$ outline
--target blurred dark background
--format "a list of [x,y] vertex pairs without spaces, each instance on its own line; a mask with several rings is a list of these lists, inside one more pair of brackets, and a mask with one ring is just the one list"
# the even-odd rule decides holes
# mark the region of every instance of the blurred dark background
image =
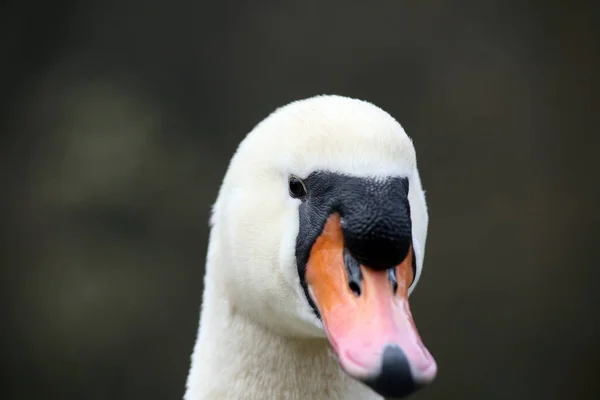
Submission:
[[600,277],[596,242],[600,236],[600,187],[595,160],[600,142],[597,125],[600,10],[592,1],[385,1],[275,2],[114,0],[5,1],[0,9],[0,139],[2,223],[0,292],[4,301],[0,340],[3,345],[1,399],[181,399],[198,322],[210,208],[230,157],[241,138],[276,107],[315,94],[332,93],[367,99],[394,115],[414,139],[430,209],[430,227],[423,280],[412,299],[417,324],[441,371],[435,384],[413,397],[419,399],[598,399],[599,385],[596,370],[600,361],[600,315],[597,288]]

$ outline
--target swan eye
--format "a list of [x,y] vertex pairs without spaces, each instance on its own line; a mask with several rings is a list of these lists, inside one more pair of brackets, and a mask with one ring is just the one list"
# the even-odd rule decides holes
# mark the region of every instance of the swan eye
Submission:
[[307,195],[306,189],[303,182],[298,178],[292,175],[289,179],[289,192],[291,197],[296,198],[301,198]]

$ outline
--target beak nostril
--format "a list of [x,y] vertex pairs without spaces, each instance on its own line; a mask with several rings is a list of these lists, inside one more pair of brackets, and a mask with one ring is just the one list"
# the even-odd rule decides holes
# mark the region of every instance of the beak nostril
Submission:
[[362,273],[360,269],[360,265],[357,260],[352,257],[347,248],[344,248],[344,263],[346,267],[347,279],[348,285],[350,289],[356,296],[360,296],[362,291],[361,287],[362,285]]
[[361,290],[360,286],[357,282],[353,281],[350,281],[349,284],[349,288],[354,292],[356,296],[360,296],[361,294]]
[[388,270],[388,277],[392,285],[392,292],[395,294],[398,288],[398,283],[396,277],[396,272],[395,268],[392,268]]

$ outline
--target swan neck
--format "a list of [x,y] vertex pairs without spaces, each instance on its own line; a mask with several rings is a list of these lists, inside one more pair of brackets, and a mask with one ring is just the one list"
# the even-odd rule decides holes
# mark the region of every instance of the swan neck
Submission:
[[291,400],[312,398],[345,400],[354,399],[381,399],[365,386],[347,376],[340,368],[324,339],[301,339],[282,336],[254,322],[246,316],[240,315],[228,301],[226,296],[212,285],[207,275],[203,306],[197,340],[192,357],[192,364],[188,378],[185,400],[242,399],[274,398]]

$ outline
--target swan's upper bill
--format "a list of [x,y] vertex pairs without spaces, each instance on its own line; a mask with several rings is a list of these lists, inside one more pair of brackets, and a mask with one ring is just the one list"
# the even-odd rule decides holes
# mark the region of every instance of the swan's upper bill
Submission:
[[[415,287],[422,271],[428,220],[426,204],[417,168],[414,146],[402,128],[390,115],[370,103],[338,96],[318,96],[283,106],[259,124],[241,143],[230,164],[213,211],[201,325],[189,377],[186,400],[225,398],[228,388],[221,388],[210,368],[230,370],[231,380],[245,375],[253,360],[279,360],[277,353],[267,359],[269,351],[275,352],[275,344],[259,350],[265,335],[273,335],[275,343],[287,343],[290,349],[303,341],[319,342],[326,339],[345,373],[384,397],[401,397],[432,381],[436,374],[436,363],[422,343],[409,310],[408,295]],[[264,381],[265,393],[280,384],[282,391],[294,391],[282,378],[266,389],[268,379],[253,370],[256,392]],[[251,350],[234,350],[241,337],[226,339],[229,327],[235,327],[246,342],[256,346],[256,355]],[[341,388],[320,398],[342,398],[353,397]],[[302,381],[303,376],[294,376],[289,385]],[[307,387],[318,383],[311,382],[307,371]],[[262,374],[278,374],[267,369]],[[333,384],[322,387],[332,391]]]

